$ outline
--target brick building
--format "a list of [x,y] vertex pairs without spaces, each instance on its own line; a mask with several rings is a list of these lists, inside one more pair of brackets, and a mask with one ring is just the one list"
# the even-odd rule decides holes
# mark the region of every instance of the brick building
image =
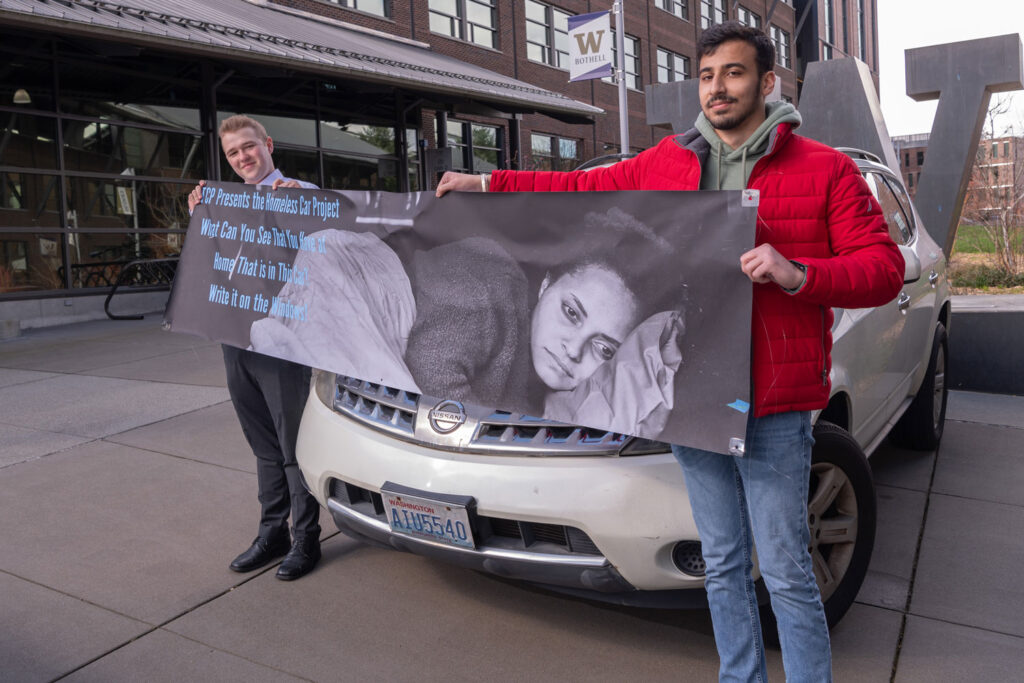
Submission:
[[[465,154],[455,160],[459,170],[486,172],[496,160],[498,166],[537,169],[569,169],[584,160],[620,150],[618,87],[609,79],[568,83],[566,20],[569,16],[610,9],[611,0],[525,0],[516,3],[493,0],[272,0],[288,6],[429,44],[431,49],[599,107],[606,112],[591,125],[565,123],[545,116],[529,115],[522,117],[519,145],[521,160],[512,152],[485,146],[486,156],[475,157],[465,143],[475,137],[484,141],[507,139],[512,132],[502,120],[452,113],[442,116],[452,144],[463,146]],[[807,62],[852,55],[867,63],[878,86],[876,0],[624,0],[626,69],[630,150],[638,151],[654,145],[670,131],[646,125],[644,86],[694,77],[696,42],[703,28],[732,18],[765,30],[775,41],[782,99],[795,102]],[[439,130],[427,111],[421,133],[431,146],[446,143],[432,134]]]
[[[1024,136],[1004,136],[998,137],[984,136],[979,144],[973,169],[965,197],[961,221],[967,223],[984,222],[989,215],[1010,209],[1020,214],[1024,205],[1024,142]],[[926,159],[930,134],[926,133],[891,137],[899,163],[904,183],[912,197],[916,194]]]
[[1024,218],[1024,138],[1018,136],[984,137],[979,145],[974,169],[965,199],[963,220],[970,222],[988,222],[998,215],[1008,211],[1019,220]]

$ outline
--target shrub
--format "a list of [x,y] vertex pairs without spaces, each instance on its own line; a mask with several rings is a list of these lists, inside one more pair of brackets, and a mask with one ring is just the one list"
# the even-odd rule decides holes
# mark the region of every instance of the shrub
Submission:
[[1006,288],[1024,287],[1024,273],[1012,274],[997,266],[986,263],[974,263],[952,262],[949,270],[950,282],[954,287],[975,289]]

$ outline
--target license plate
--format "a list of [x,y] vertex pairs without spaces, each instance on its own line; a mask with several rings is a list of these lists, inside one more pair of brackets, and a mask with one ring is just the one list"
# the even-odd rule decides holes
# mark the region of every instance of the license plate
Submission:
[[466,548],[475,548],[469,511],[475,500],[469,496],[454,496],[420,491],[388,482],[380,489],[386,514],[392,532]]

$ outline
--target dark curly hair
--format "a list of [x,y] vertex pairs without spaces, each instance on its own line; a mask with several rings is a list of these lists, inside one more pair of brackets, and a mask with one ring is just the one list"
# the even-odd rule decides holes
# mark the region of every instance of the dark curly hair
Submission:
[[591,242],[590,246],[574,257],[551,265],[543,274],[549,283],[554,283],[564,275],[580,273],[589,267],[598,267],[615,274],[634,297],[641,320],[663,308],[667,298],[676,302],[675,308],[681,313],[685,304],[685,287],[683,275],[675,265],[676,248],[645,224],[617,207],[604,212],[588,212],[584,217],[583,222]]
[[713,54],[720,45],[728,41],[737,40],[746,42],[755,48],[758,71],[759,77],[774,69],[776,52],[773,42],[762,30],[748,26],[732,19],[720,24],[716,24],[703,31],[697,43],[697,57],[698,71],[701,59],[706,55]]

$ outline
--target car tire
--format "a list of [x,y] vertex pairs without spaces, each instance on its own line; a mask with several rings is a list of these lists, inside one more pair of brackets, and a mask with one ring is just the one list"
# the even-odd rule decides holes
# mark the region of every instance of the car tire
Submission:
[[948,343],[946,330],[942,323],[937,323],[934,335],[932,350],[926,375],[918,392],[910,406],[894,427],[890,433],[890,440],[896,445],[907,449],[930,451],[937,449],[943,434],[948,392],[945,380],[948,356]]
[[[876,495],[870,467],[862,449],[847,431],[829,422],[820,421],[815,425],[808,499],[808,523],[811,533],[810,552],[829,628],[836,625],[852,605],[865,577],[873,549],[876,526]],[[775,619],[768,603],[761,610],[764,638],[770,645],[779,645]]]

